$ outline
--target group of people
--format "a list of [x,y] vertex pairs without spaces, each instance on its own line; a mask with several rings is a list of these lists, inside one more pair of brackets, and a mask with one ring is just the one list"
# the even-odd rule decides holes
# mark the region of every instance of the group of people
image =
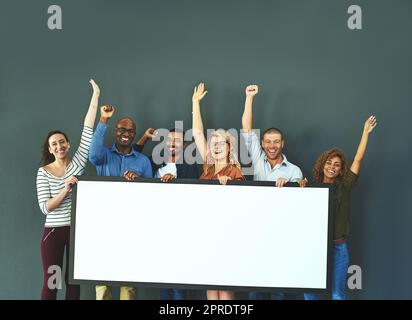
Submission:
[[[100,108],[100,120],[93,134],[100,92],[98,85],[91,79],[93,93],[90,104],[84,123],[80,144],[73,158],[69,157],[70,144],[67,135],[60,131],[53,131],[48,134],[43,145],[42,167],[37,172],[37,190],[39,206],[46,217],[45,226],[41,242],[41,251],[44,278],[41,299],[56,299],[57,289],[49,286],[49,267],[58,265],[62,269],[64,253],[68,262],[69,252],[71,209],[71,192],[73,185],[77,183],[77,176],[82,175],[89,160],[96,168],[97,175],[123,177],[127,180],[134,180],[140,177],[160,179],[165,182],[175,179],[193,179],[218,180],[220,184],[226,184],[232,180],[245,180],[237,154],[237,142],[228,130],[221,129],[215,130],[208,140],[205,136],[200,104],[207,92],[203,83],[195,87],[192,98],[192,131],[197,150],[202,160],[203,166],[186,162],[184,155],[186,144],[183,131],[178,129],[170,129],[167,136],[164,161],[160,164],[142,153],[146,142],[156,136],[156,131],[152,128],[147,129],[142,137],[135,143],[136,125],[132,118],[127,117],[117,120],[113,134],[116,143],[110,147],[104,146],[104,139],[110,120],[115,112],[115,106],[105,105]],[[346,276],[349,263],[348,251],[346,241],[349,234],[349,200],[351,191],[356,183],[363,157],[365,153],[369,135],[377,124],[375,116],[371,116],[365,121],[359,146],[352,164],[348,163],[342,151],[336,148],[324,151],[317,159],[313,171],[313,182],[331,184],[334,192],[333,206],[334,214],[332,293],[332,299],[345,299]],[[242,118],[242,134],[253,165],[255,181],[273,181],[276,187],[282,187],[287,183],[297,183],[304,188],[308,181],[297,166],[289,162],[282,151],[285,143],[282,131],[277,128],[266,129],[260,139],[253,130],[253,101],[258,92],[258,85],[249,85],[245,91],[246,96],[244,111]],[[207,290],[207,300],[234,300],[234,292],[225,290]],[[161,290],[161,299],[185,299],[185,290],[169,288]],[[80,299],[80,286],[68,284],[68,264],[65,275],[66,287],[66,299]],[[96,287],[96,300],[112,299],[112,287],[101,285]],[[120,287],[120,299],[131,300],[136,298],[135,287]],[[262,296],[257,292],[249,292],[249,299],[258,299]],[[318,295],[307,293],[305,299],[318,299]],[[282,298],[284,294],[274,291],[272,298]]]

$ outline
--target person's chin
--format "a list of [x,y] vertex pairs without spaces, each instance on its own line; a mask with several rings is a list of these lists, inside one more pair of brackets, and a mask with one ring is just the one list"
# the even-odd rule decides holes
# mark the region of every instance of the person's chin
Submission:
[[125,143],[119,142],[118,145],[123,148],[127,148],[131,146],[131,143]]

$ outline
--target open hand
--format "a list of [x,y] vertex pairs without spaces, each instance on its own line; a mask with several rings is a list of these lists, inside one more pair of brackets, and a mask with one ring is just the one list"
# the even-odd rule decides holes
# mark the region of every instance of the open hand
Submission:
[[93,91],[93,95],[99,97],[100,95],[100,89],[99,87],[93,79],[92,79],[88,82],[92,85]]
[[192,101],[200,102],[203,98],[207,93],[207,91],[205,91],[205,87],[204,83],[199,83],[199,85],[198,86],[194,88],[194,92],[192,97]]
[[369,133],[371,133],[373,131],[377,124],[377,120],[375,116],[370,116],[366,121],[364,125],[364,132]]

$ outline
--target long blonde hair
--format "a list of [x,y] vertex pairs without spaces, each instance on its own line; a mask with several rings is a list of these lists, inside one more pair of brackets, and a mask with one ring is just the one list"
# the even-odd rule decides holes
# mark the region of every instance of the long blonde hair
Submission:
[[207,143],[207,147],[206,160],[203,165],[204,174],[208,174],[210,170],[214,170],[214,166],[215,162],[211,152],[211,148],[210,144],[213,137],[219,137],[224,139],[229,145],[229,157],[228,161],[230,165],[234,166],[241,170],[241,166],[238,159],[237,146],[236,140],[230,132],[223,129],[218,129],[211,134],[209,139]]

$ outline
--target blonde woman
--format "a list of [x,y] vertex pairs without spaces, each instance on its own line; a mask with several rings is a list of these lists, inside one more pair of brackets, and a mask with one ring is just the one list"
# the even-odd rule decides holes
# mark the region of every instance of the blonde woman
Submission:
[[[236,143],[234,138],[229,132],[222,129],[218,129],[213,133],[208,141],[206,141],[200,109],[200,102],[206,94],[204,83],[200,83],[195,89],[192,97],[193,115],[193,134],[196,145],[203,162],[203,173],[200,178],[206,180],[219,180],[220,184],[224,185],[231,180],[245,180],[241,170],[240,164],[238,160],[236,149]],[[234,300],[234,294],[232,291],[220,290],[207,290],[207,300]]]

